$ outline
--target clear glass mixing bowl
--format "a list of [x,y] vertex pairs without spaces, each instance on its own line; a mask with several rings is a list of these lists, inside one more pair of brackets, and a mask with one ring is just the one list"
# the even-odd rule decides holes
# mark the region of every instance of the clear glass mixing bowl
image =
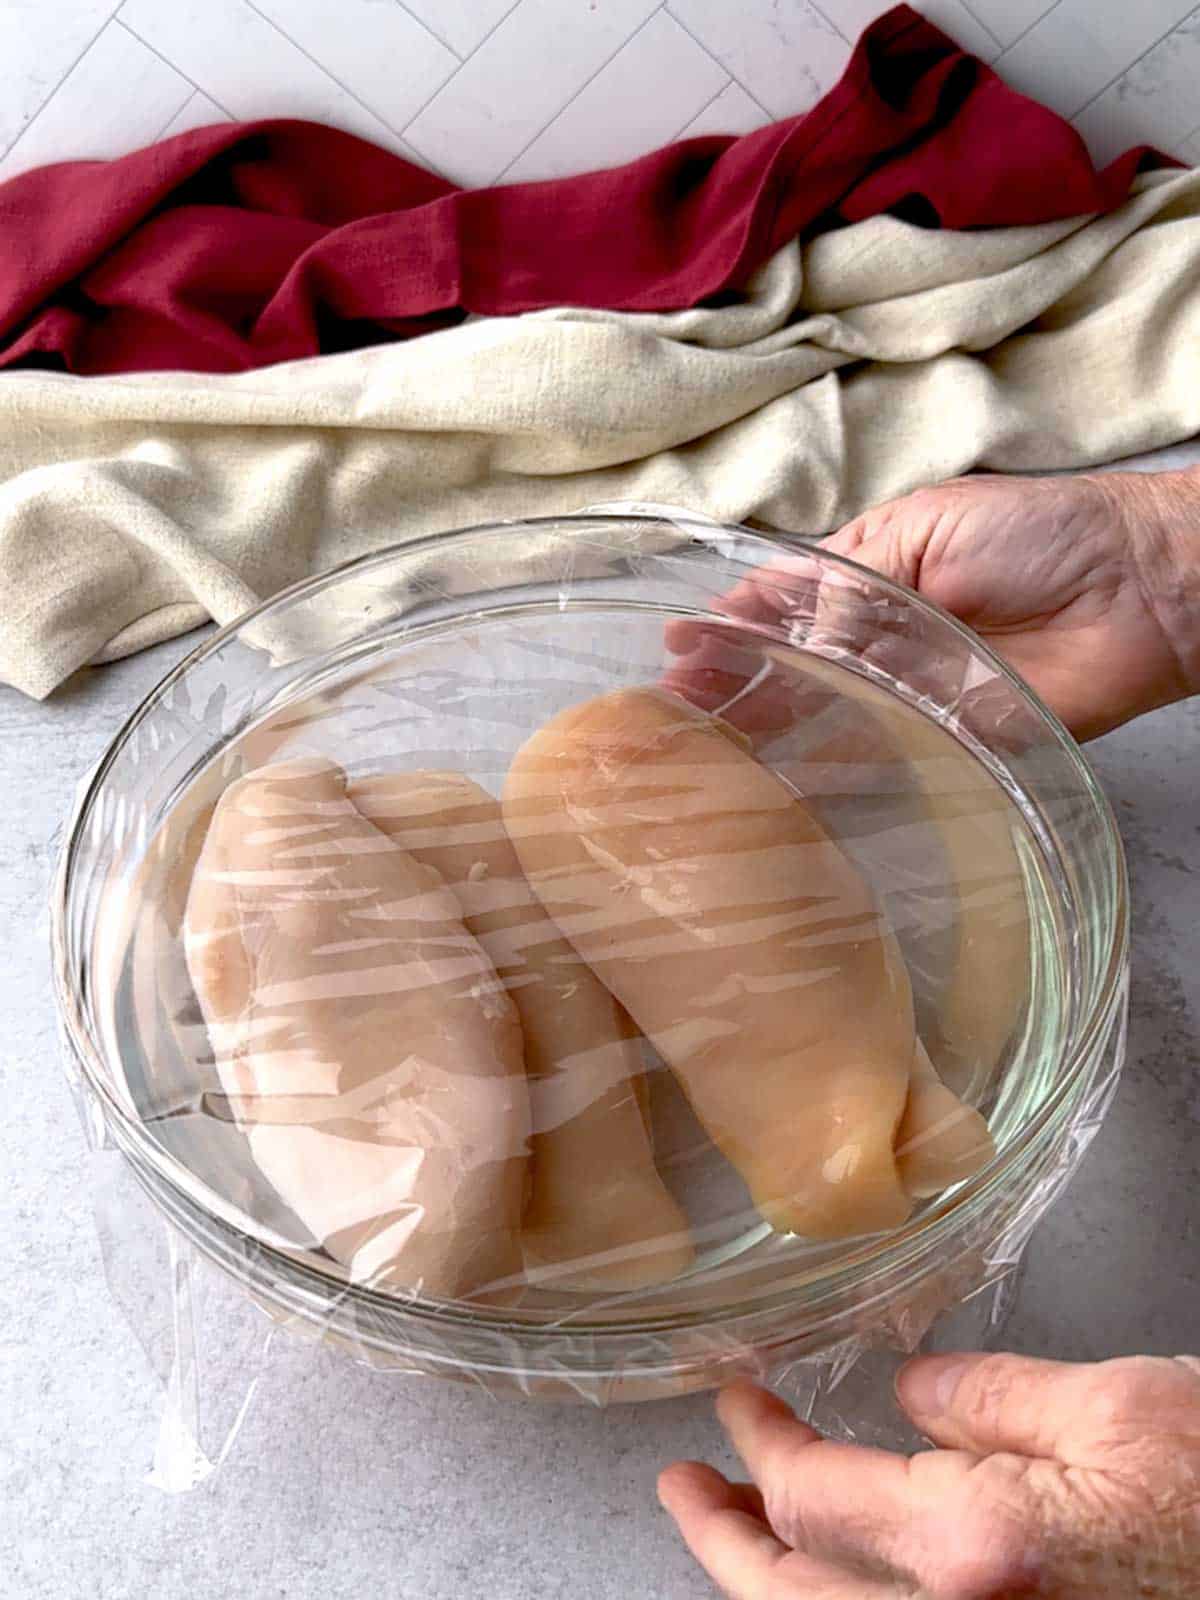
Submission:
[[[1127,958],[1126,877],[1112,814],[1077,746],[1034,696],[965,628],[908,592],[824,551],[673,515],[620,512],[478,528],[395,547],[298,585],[210,637],[163,680],[120,731],[81,798],[63,855],[53,911],[56,985],[69,1057],[94,1115],[163,1216],[275,1318],[308,1327],[372,1363],[541,1396],[603,1401],[659,1397],[785,1363],[918,1336],[934,1316],[1011,1267],[1033,1223],[1069,1176],[1105,1107],[1123,1053]],[[822,1244],[774,1234],[709,1157],[662,1071],[652,1072],[660,1164],[686,1196],[700,1246],[696,1268],[668,1285],[599,1297],[544,1286],[503,1307],[402,1296],[352,1283],[259,1181],[240,1134],[171,1034],[171,1018],[196,1013],[180,948],[181,870],[194,857],[198,817],[231,776],[295,748],[334,756],[349,772],[453,766],[496,791],[514,751],[555,710],[611,688],[662,680],[755,731],[761,758],[806,792],[879,891],[910,961],[921,1024],[937,1034],[961,1090],[986,1113],[998,1154],[982,1172],[923,1205],[889,1234]],[[926,781],[923,822],[884,775],[869,729],[888,725]],[[1016,867],[1004,883],[984,859],[998,841]]]

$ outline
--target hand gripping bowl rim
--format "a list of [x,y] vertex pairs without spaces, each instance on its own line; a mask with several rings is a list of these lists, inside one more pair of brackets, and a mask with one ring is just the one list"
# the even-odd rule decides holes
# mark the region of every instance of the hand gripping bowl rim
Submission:
[[[205,1209],[251,1248],[319,1287],[389,1315],[519,1331],[523,1339],[562,1335],[564,1327],[595,1342],[720,1325],[805,1306],[796,1296],[815,1275],[833,1291],[865,1265],[879,1278],[945,1243],[962,1211],[995,1195],[1013,1173],[1036,1159],[1073,1097],[1087,1091],[1086,1077],[1122,1000],[1129,935],[1128,877],[1114,812],[1073,737],[1030,687],[982,640],[943,608],[847,557],[823,550],[819,539],[779,538],[665,509],[660,512],[587,512],[477,524],[386,547],[294,583],[209,635],[164,675],[123,723],[80,791],[60,852],[51,902],[51,945],[56,1001],[71,1055],[118,1145],[148,1154],[140,1121],[129,1113],[108,1083],[101,1050],[88,1025],[68,925],[72,876],[83,833],[113,763],[139,726],[184,677],[252,622],[346,579],[398,560],[412,562],[473,537],[625,528],[668,521],[718,559],[729,560],[729,544],[765,559],[802,550],[830,568],[843,570],[949,628],[1032,708],[1065,757],[1104,834],[1103,858],[1111,873],[1113,915],[1106,959],[1069,1046],[1058,1080],[1033,1115],[984,1169],[892,1233],[863,1240],[832,1267],[811,1268],[782,1280],[782,1288],[711,1308],[606,1322],[579,1318],[525,1321],[520,1310],[432,1300],[405,1299],[348,1282],[323,1265],[309,1264],[294,1245],[281,1249],[263,1228],[250,1232],[241,1213],[197,1180],[181,1162],[153,1145],[152,1165],[160,1178],[194,1205],[197,1188],[206,1193]],[[874,673],[840,654],[825,657],[871,681]],[[744,630],[779,639],[769,627],[738,621]],[[906,696],[907,703],[920,710],[919,696]],[[892,694],[905,687],[888,678]]]

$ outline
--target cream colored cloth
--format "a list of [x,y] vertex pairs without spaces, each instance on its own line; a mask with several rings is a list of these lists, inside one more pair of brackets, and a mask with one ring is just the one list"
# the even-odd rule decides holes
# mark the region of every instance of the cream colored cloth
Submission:
[[825,533],[873,503],[978,466],[1009,471],[1087,466],[1182,439],[1200,431],[1200,171],[1147,175],[1121,209],[1102,219],[967,233],[926,231],[883,216],[785,249],[762,270],[742,305],[661,315],[564,310],[473,322],[409,342],[231,376],[157,374],[98,379],[20,372],[0,377],[0,678],[42,697],[82,663],[115,658],[214,618],[224,622],[290,581],[385,544],[476,522],[557,513],[616,498],[658,501],[796,532]]

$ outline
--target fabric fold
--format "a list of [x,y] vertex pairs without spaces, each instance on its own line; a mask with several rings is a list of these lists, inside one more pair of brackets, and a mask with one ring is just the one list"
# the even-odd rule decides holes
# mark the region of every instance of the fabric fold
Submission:
[[1182,440],[1200,431],[1200,172],[1143,174],[1128,201],[1104,218],[978,233],[927,230],[886,215],[785,248],[751,281],[744,304],[658,315],[558,308],[515,318],[483,319],[404,343],[237,375],[141,374],[99,380],[36,372],[12,372],[0,384],[0,678],[41,697],[77,667],[170,637],[205,614],[224,622],[291,581],[388,544],[477,522],[560,513],[613,499],[668,502],[718,517],[819,536],[876,502],[977,467],[1014,471],[1083,467]]
[[650,312],[688,308],[741,287],[781,246],[805,232],[889,212],[935,228],[1036,224],[1110,209],[1124,198],[1141,163],[1166,159],[1138,149],[1097,173],[1076,130],[1054,113],[1019,94],[903,4],[866,29],[840,82],[808,112],[746,135],[688,139],[621,167],[567,179],[465,191],[349,134],[297,120],[230,124],[195,130],[111,162],[70,162],[21,175],[0,187],[0,366],[37,366],[88,374],[169,369],[230,372],[422,334],[472,314],[511,315],[561,304]]

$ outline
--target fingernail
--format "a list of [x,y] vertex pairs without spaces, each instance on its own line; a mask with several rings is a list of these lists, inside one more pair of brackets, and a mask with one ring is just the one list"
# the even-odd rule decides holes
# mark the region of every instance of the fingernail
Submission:
[[897,1375],[896,1385],[897,1397],[907,1412],[927,1417],[942,1415],[949,1410],[959,1383],[969,1364],[969,1359],[951,1355],[943,1357],[920,1357],[904,1366]]

